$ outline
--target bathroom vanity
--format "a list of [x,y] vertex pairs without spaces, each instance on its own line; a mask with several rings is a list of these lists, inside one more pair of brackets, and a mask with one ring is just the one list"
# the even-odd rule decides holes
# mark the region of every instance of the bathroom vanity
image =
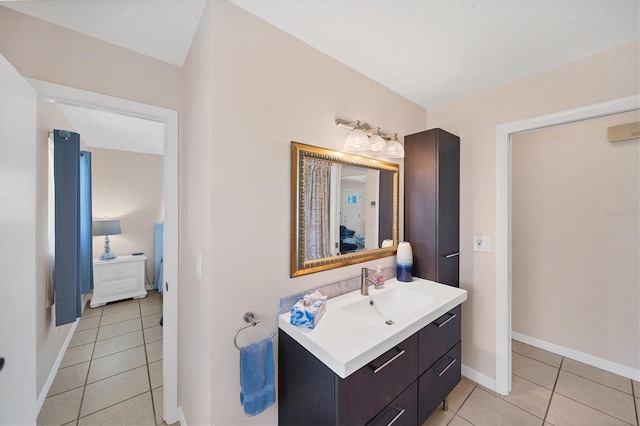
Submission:
[[279,316],[279,425],[414,425],[423,423],[459,382],[461,372],[460,305],[466,298],[466,291],[437,283],[415,278],[413,283],[402,283],[395,280],[388,281],[383,290],[370,289],[370,296],[362,296],[358,290],[329,300],[326,313],[314,330],[302,329],[290,325],[288,312]]

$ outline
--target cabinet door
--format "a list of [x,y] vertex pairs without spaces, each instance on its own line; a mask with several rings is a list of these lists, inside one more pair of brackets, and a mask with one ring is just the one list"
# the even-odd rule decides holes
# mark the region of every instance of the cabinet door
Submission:
[[393,424],[395,426],[415,426],[417,423],[418,412],[417,399],[417,381],[415,381],[406,390],[371,421],[366,426],[388,426]]
[[433,412],[459,382],[461,378],[461,343],[458,343],[419,378],[418,401],[418,409],[419,413],[418,424],[422,424]]
[[416,379],[418,365],[418,336],[415,334],[409,338],[344,379],[339,379],[337,388],[338,414],[337,424],[344,425],[362,425],[368,422],[387,406],[405,389]]
[[460,174],[460,145],[459,138],[447,132],[439,130],[438,135],[438,225],[437,242],[438,282],[455,286],[459,286],[459,246]]
[[459,305],[419,331],[419,374],[423,373],[461,340],[461,305]]

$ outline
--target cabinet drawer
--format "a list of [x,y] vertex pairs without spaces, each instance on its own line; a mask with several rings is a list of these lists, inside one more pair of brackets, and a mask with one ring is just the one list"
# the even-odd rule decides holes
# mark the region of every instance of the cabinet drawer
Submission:
[[418,420],[418,424],[422,424],[432,413],[447,396],[459,382],[461,378],[461,342],[459,342],[420,377],[418,381],[418,409],[419,415]]
[[418,410],[417,409],[417,380],[399,396],[371,421],[366,426],[415,426],[417,423]]
[[420,355],[419,364],[419,374],[422,374],[447,352],[457,343],[461,340],[461,305],[459,305],[419,331],[419,351]]
[[137,277],[139,269],[139,263],[120,263],[122,264],[105,265],[101,265],[96,271],[99,275],[100,281],[118,280],[123,278],[132,277]]
[[123,295],[130,292],[133,292],[139,289],[139,278],[136,276],[116,280],[106,281],[102,282],[99,287],[99,293],[101,297],[106,296],[119,295]]
[[338,378],[337,394],[338,406],[338,424],[365,424],[385,408],[404,390],[417,378],[418,339],[417,334],[415,334],[363,367],[345,379]]

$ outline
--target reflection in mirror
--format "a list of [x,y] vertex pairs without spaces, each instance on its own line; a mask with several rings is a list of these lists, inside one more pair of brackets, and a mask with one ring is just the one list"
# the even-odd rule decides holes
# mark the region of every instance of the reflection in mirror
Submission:
[[338,152],[292,142],[292,255],[291,262],[291,277],[339,267],[394,254],[398,243],[398,165],[378,160]]

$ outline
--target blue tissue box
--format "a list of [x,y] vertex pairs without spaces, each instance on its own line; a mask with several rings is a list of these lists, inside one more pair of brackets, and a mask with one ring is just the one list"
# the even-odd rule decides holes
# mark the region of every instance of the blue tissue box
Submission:
[[305,298],[306,300],[308,295],[303,299],[299,300],[291,309],[290,324],[306,328],[312,329],[316,326],[326,310],[327,302],[327,296],[322,296],[311,303],[305,306]]

